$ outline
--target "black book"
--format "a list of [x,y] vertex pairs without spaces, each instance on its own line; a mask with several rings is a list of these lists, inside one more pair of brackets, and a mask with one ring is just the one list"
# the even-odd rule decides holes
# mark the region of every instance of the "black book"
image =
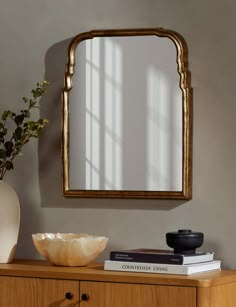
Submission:
[[149,249],[143,248],[138,249],[124,250],[110,251],[110,260],[116,261],[133,262],[149,263],[170,264],[177,264],[181,265],[198,263],[212,261],[214,258],[214,252],[197,252],[193,254],[177,254],[170,250]]

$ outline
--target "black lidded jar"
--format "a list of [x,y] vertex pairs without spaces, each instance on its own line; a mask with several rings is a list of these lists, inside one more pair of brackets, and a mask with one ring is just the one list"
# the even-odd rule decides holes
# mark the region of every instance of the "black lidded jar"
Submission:
[[204,238],[204,234],[201,232],[193,232],[192,230],[188,229],[181,229],[176,232],[170,232],[166,233],[166,242],[168,246],[174,249],[174,253],[185,254],[195,254],[196,250],[196,248],[200,247],[203,243]]

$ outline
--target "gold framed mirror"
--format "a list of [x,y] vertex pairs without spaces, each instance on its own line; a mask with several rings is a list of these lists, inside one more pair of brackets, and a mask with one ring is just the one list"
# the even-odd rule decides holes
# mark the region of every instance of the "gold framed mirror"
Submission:
[[190,73],[188,69],[188,52],[186,43],[180,34],[173,31],[160,28],[146,29],[95,30],[79,34],[72,39],[68,51],[68,63],[66,68],[62,98],[62,115],[63,119],[62,128],[63,195],[68,197],[137,198],[164,199],[191,199],[192,195],[192,93]]

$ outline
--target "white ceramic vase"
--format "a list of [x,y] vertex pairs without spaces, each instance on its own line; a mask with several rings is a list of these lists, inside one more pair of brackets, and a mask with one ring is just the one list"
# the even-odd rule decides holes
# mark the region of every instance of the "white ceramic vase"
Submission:
[[13,260],[17,243],[20,223],[20,205],[18,197],[14,190],[9,184],[2,180],[0,180],[0,263],[9,263]]

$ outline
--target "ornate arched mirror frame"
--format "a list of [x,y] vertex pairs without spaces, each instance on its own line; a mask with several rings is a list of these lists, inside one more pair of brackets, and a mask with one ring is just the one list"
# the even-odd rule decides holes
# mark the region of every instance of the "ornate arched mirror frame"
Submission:
[[[188,51],[186,43],[182,36],[174,31],[168,30],[161,28],[154,28],[150,29],[95,30],[79,34],[72,39],[68,49],[68,63],[66,67],[64,82],[64,86],[62,94],[62,162],[63,166],[62,185],[63,195],[67,197],[98,198],[134,198],[157,199],[182,199],[189,200],[192,196],[192,98],[191,77],[188,68]],[[146,190],[134,189],[130,190],[96,189],[75,188],[70,186],[70,145],[72,141],[70,134],[70,96],[73,85],[72,79],[76,68],[76,60],[75,56],[76,48],[84,41],[99,37],[144,37],[147,36],[155,36],[159,38],[168,38],[173,42],[176,48],[176,66],[179,77],[179,87],[182,94],[182,172],[181,176],[182,180],[182,185],[180,190]]]

